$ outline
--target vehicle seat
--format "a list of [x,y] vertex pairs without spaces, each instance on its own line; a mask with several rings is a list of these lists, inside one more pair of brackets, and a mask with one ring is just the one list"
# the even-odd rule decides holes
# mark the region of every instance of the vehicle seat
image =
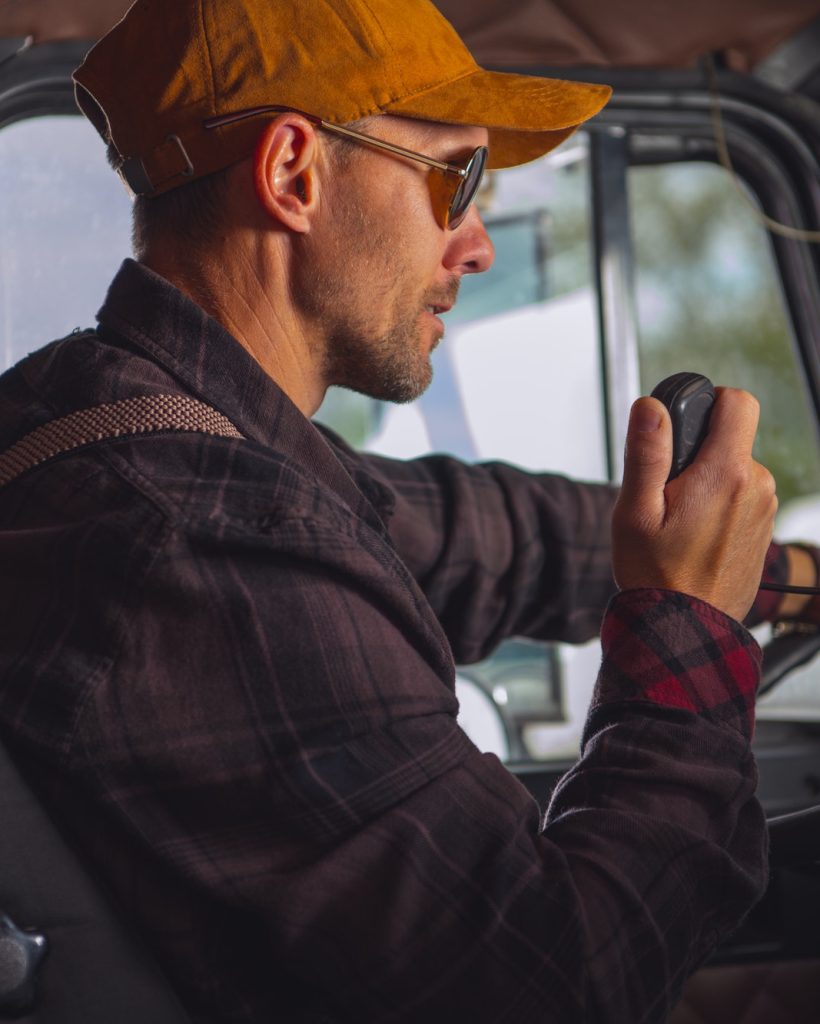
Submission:
[[[188,1020],[169,986],[140,944],[128,935],[107,901],[59,833],[0,742],[0,915],[7,915],[21,930],[31,929],[46,936],[48,947],[39,969],[33,1005],[23,1015],[0,1012],[0,1020],[12,1019],[21,1024],[182,1024]],[[19,972],[19,946],[0,931],[0,987],[9,987]]]

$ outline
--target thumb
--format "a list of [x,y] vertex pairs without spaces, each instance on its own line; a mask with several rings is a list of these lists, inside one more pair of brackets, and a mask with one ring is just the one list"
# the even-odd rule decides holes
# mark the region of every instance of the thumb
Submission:
[[620,497],[621,504],[625,504],[639,519],[647,524],[660,525],[664,519],[666,508],[664,489],[671,467],[672,459],[672,431],[670,418],[664,405],[655,398],[645,397],[637,400],[632,406],[626,440],[623,481]]

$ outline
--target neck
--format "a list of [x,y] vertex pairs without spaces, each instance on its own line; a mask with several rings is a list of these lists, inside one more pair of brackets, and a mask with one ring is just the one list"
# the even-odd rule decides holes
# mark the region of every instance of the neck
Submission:
[[286,283],[289,279],[286,263],[280,254],[261,251],[261,246],[249,246],[231,239],[232,244],[213,249],[204,256],[194,259],[188,254],[182,257],[168,250],[147,252],[141,260],[148,268],[162,276],[200,306],[206,313],[225,327],[308,418],[315,413],[324,398],[325,386],[321,379],[316,349],[290,300]]

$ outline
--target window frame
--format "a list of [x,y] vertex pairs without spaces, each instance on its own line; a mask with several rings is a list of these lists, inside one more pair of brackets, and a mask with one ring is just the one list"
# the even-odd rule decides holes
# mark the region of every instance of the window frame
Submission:
[[[750,76],[719,69],[715,73],[718,101],[730,156],[737,175],[757,197],[764,213],[780,222],[820,231],[820,188],[817,183],[820,160],[820,107],[811,97],[780,91]],[[593,182],[606,184],[603,197],[626,208],[626,174],[629,166],[700,160],[720,163],[714,135],[713,100],[705,70],[679,71],[504,67],[498,70],[554,76],[613,85],[611,102],[587,126],[593,140],[607,136],[626,149],[626,158],[617,155],[617,145],[610,140],[604,147],[618,159],[623,171],[620,183],[614,174],[593,173]],[[820,245],[801,242],[770,233],[776,270],[791,325],[797,363],[809,394],[820,441]],[[604,382],[611,467],[620,466],[624,425],[636,393],[637,331],[613,333],[606,292],[599,293],[602,352],[606,369]],[[596,245],[597,277],[605,281],[613,245],[619,248],[621,286],[635,288],[630,241],[615,236],[606,244]],[[634,308],[634,292],[615,297],[623,309]]]

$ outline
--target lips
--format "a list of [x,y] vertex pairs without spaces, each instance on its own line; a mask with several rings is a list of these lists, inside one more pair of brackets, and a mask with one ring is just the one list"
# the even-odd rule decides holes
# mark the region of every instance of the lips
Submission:
[[460,282],[457,278],[452,278],[448,284],[444,286],[437,296],[435,301],[425,304],[424,308],[426,312],[437,317],[450,311],[455,305],[459,290]]

